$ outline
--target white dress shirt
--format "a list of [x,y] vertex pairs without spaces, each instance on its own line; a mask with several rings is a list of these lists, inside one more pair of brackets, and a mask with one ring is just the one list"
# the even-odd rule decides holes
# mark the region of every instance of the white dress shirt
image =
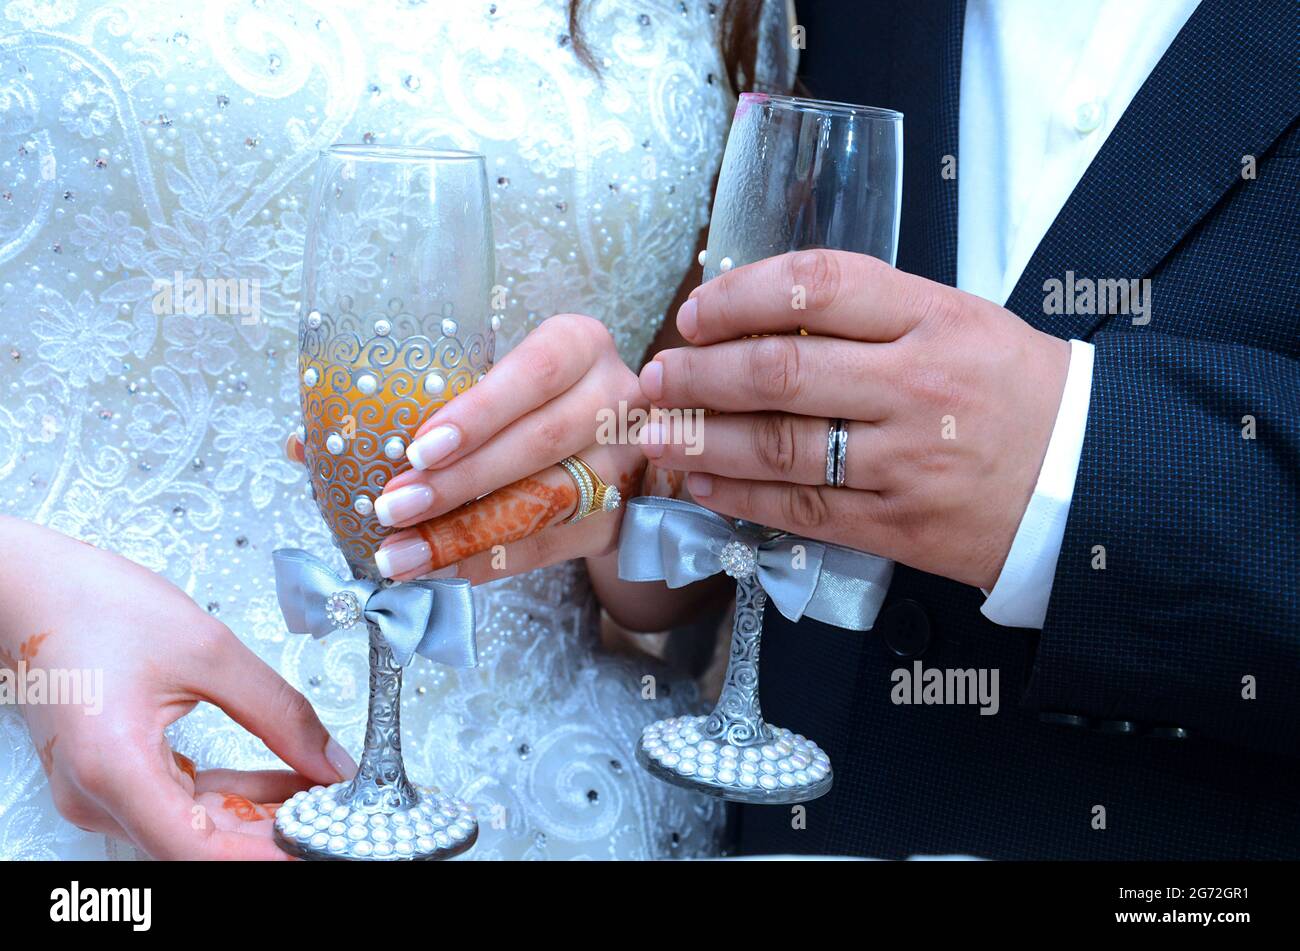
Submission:
[[[963,40],[957,177],[959,193],[957,284],[962,289],[1004,305],[1038,245],[1132,99],[1196,7],[1200,0],[967,0]],[[992,621],[1007,626],[1042,628],[1064,534],[1085,433],[1091,389],[1093,345],[1073,340],[1067,381],[1038,480],[1002,570],[981,611]],[[1079,275],[1094,278],[1116,278],[1122,275]]]

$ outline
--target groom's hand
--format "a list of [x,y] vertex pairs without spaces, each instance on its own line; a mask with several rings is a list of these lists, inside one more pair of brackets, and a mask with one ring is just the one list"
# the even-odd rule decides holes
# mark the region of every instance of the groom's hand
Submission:
[[[658,466],[692,472],[686,484],[698,502],[723,514],[877,553],[920,569],[988,589],[995,583],[1033,490],[1055,420],[1069,365],[1069,343],[1036,330],[1007,310],[981,298],[897,270],[872,257],[836,251],[805,251],[772,258],[727,273],[699,287],[677,313],[678,330],[694,346],[660,352],[640,375],[642,391],[656,407],[712,409],[698,443],[673,445],[671,427],[658,428],[662,442],[642,447]],[[825,482],[829,420],[848,420],[847,485],[830,489]]]

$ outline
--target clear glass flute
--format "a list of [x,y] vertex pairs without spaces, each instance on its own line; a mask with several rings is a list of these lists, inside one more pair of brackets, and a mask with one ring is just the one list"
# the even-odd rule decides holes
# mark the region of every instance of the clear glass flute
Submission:
[[[420,148],[339,145],[322,152],[310,202],[303,268],[303,309],[299,329],[299,374],[306,462],[314,498],[354,577],[384,584],[372,556],[387,531],[374,517],[374,501],[388,480],[409,466],[404,452],[416,429],[432,412],[476,382],[490,366],[494,341],[489,303],[495,267],[484,157],[475,153]],[[365,741],[356,778],[289,801],[276,816],[276,837],[281,846],[302,857],[383,860],[449,858],[469,848],[477,836],[477,823],[467,803],[410,782],[403,765],[400,731],[401,668],[376,625],[369,621],[369,711]]]
[[[707,246],[701,257],[706,281],[739,266],[795,250],[823,248],[860,252],[894,264],[901,208],[902,152],[902,114],[887,109],[751,93],[741,95],[729,134],[712,211]],[[662,780],[732,801],[776,804],[806,801],[824,795],[833,784],[829,757],[811,740],[763,720],[759,695],[759,651],[767,596],[753,575],[738,572],[736,607],[728,664],[719,700],[708,717],[680,717],[653,723],[644,731],[637,750],[637,761]],[[780,533],[742,521],[736,529],[757,542]]]

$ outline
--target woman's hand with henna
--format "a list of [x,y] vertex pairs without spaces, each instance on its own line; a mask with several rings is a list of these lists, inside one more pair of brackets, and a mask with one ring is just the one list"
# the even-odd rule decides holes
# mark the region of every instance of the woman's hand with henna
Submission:
[[566,313],[545,320],[477,384],[434,413],[419,430],[407,453],[415,468],[392,479],[375,502],[375,513],[382,523],[402,529],[385,540],[375,558],[384,576],[405,580],[434,572],[457,575],[477,582],[519,573],[569,559],[609,554],[617,543],[621,512],[597,513],[574,524],[563,524],[574,512],[579,499],[574,481],[557,463],[577,453],[605,480],[626,498],[638,491],[646,462],[634,442],[601,441],[601,423],[647,405],[633,372],[622,362],[609,331],[595,318]]
[[[58,810],[78,827],[124,838],[157,859],[286,859],[270,838],[275,806],[301,788],[345,779],[355,771],[354,763],[322,726],[307,700],[237,639],[232,632],[165,579],[128,560],[28,522],[0,516],[0,667],[26,677],[36,667],[48,682],[77,680],[102,686],[102,695],[80,697],[79,703],[50,695],[22,707],[31,736],[40,754]],[[290,771],[195,770],[193,763],[170,749],[162,730],[202,701],[212,702],[261,739],[294,770]]]

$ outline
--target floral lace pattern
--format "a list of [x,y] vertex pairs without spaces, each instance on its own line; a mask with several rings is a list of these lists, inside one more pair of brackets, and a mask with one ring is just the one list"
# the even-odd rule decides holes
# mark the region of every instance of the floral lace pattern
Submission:
[[[312,700],[330,731],[355,752],[364,732],[367,645],[363,629],[318,642],[285,634],[271,582],[270,551],[287,544],[339,559],[308,493],[306,475],[282,458],[281,438],[296,422],[295,339],[306,200],[317,150],[338,141],[443,145],[484,151],[493,192],[499,280],[508,291],[497,355],[558,309],[587,312],[607,322],[627,362],[639,361],[688,265],[720,156],[732,101],[716,42],[717,5],[697,0],[594,0],[584,5],[584,33],[600,68],[593,72],[574,57],[563,0],[468,2],[215,0],[185,7],[158,0],[0,0],[0,481],[4,512],[42,522],[160,571],[221,619]],[[451,789],[475,803],[484,830],[473,858],[625,858],[707,855],[715,850],[722,810],[711,801],[653,782],[631,760],[642,724],[696,707],[693,691],[647,664],[600,653],[595,608],[579,565],[567,565],[479,589],[481,667],[459,672],[418,661],[408,670],[403,714],[406,757],[413,779]],[[57,816],[18,713],[0,709],[0,858],[122,856],[131,850],[76,829]],[[265,748],[213,708],[202,706],[171,728],[173,744],[205,768],[274,766]],[[157,286],[178,279],[252,281],[258,289],[256,318],[158,313]],[[360,280],[378,267],[337,235]]]

